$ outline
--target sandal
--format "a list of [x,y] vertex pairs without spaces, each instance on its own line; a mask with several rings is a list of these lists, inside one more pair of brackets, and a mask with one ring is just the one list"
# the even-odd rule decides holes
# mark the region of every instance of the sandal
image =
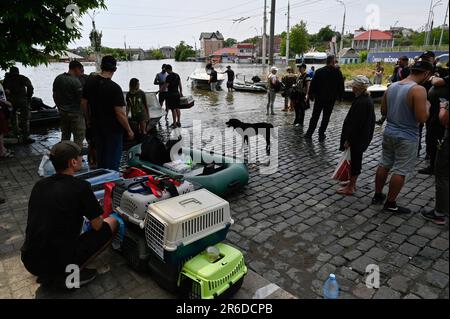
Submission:
[[355,191],[356,190],[350,190],[346,187],[342,188],[338,190],[337,189],[337,193],[343,195],[350,196],[354,195]]

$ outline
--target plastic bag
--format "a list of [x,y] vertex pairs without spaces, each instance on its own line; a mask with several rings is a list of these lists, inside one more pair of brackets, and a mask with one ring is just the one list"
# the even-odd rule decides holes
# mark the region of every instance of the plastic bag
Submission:
[[43,155],[43,157],[39,166],[38,171],[38,175],[41,177],[47,177],[52,175],[55,174],[55,170],[52,164],[48,155]]
[[351,176],[351,157],[350,148],[347,148],[344,152],[332,176],[332,180],[342,181],[342,182],[350,180]]

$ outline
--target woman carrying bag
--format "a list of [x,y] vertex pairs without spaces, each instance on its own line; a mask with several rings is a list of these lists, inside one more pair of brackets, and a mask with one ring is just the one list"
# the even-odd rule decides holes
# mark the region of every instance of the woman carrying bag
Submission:
[[369,79],[364,76],[356,76],[352,82],[352,90],[356,97],[344,121],[341,135],[340,150],[343,151],[350,149],[351,165],[351,176],[349,181],[343,183],[344,187],[340,188],[337,192],[344,195],[353,195],[356,190],[356,181],[361,172],[363,154],[367,149],[372,141],[375,124],[375,115],[373,102],[367,90],[370,85]]

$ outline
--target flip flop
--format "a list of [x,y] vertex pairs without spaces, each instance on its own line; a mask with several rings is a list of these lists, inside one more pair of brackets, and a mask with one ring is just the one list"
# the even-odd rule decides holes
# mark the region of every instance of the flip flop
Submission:
[[344,188],[337,190],[337,193],[342,195],[351,196],[355,194],[355,192],[354,191],[350,191],[345,188]]

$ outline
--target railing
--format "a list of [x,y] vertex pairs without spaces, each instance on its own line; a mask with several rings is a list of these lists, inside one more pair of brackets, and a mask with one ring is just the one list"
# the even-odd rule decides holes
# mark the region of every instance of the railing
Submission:
[[430,45],[428,46],[396,46],[389,48],[371,48],[370,51],[371,53],[384,52],[402,52],[419,51],[423,51],[427,50],[432,51],[447,51],[447,53],[449,49],[448,45],[441,45],[443,46],[435,45]]

